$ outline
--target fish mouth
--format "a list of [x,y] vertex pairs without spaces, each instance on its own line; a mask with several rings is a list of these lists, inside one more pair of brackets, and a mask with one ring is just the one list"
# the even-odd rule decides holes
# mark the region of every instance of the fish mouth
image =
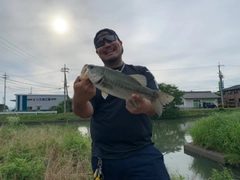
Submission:
[[88,79],[90,78],[88,77],[87,74],[89,70],[87,65],[85,65],[82,70],[80,76],[79,76],[81,80]]

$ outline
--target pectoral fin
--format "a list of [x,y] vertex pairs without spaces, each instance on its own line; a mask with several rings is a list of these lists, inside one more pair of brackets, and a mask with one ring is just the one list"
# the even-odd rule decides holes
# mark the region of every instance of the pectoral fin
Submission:
[[106,92],[102,91],[101,90],[101,94],[104,99],[106,99],[108,95]]

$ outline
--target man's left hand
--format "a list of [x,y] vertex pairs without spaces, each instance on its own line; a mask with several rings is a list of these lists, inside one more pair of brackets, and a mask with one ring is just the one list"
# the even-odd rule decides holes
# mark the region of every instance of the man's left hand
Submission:
[[139,114],[143,113],[147,114],[151,108],[151,104],[150,100],[146,99],[147,98],[142,98],[142,97],[136,94],[132,94],[132,102],[126,101],[126,107],[128,111],[134,114]]

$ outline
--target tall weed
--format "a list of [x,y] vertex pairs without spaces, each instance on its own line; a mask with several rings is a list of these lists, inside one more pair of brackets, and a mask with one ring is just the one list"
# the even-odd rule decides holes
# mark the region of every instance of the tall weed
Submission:
[[230,114],[220,113],[214,114],[208,117],[202,118],[197,121],[196,124],[189,129],[190,134],[192,137],[194,144],[198,145],[207,149],[213,150],[225,154],[226,158],[227,158],[229,163],[232,164],[239,164],[240,162],[240,145],[239,147],[240,141],[240,112],[235,112]]
[[90,161],[90,141],[89,137],[81,137],[76,125],[60,126],[52,126],[46,125],[34,127],[29,127],[22,125],[11,125],[0,126],[0,180],[21,180],[30,179],[34,180],[67,179],[88,179],[91,170]]

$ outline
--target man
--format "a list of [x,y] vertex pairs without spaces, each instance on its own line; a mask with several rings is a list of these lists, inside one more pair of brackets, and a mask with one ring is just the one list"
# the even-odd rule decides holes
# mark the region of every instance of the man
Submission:
[[[92,141],[92,166],[95,178],[100,177],[106,180],[166,180],[170,179],[163,161],[163,154],[153,146],[153,142],[151,141],[152,133],[152,125],[149,116],[154,115],[155,111],[151,105],[150,101],[135,94],[131,95],[136,104],[136,108],[124,100],[110,95],[107,96],[107,98],[103,98],[101,91],[94,87],[90,80],[80,80],[78,76],[74,83],[73,110],[75,114],[83,118],[87,118],[91,117],[90,129]],[[147,87],[158,90],[158,87],[153,76],[146,67],[129,65],[124,63],[122,59],[123,49],[122,43],[115,31],[108,29],[103,29],[96,33],[94,40],[96,52],[106,67],[121,71],[123,73],[128,75],[133,74],[141,74],[145,76],[147,80]]]

